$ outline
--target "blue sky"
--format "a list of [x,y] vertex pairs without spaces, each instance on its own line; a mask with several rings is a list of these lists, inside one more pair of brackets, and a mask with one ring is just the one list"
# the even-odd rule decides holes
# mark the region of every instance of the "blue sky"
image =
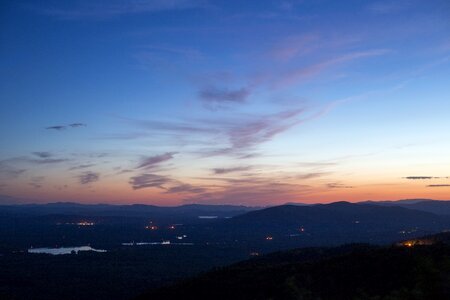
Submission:
[[0,127],[0,192],[4,203],[65,201],[127,203],[137,202],[170,205],[196,202],[262,205],[293,201],[304,202],[355,201],[423,197],[447,199],[450,192],[449,122],[450,100],[450,4],[446,1],[307,1],[245,1],[144,0],[136,1],[15,1],[1,4],[0,47]]

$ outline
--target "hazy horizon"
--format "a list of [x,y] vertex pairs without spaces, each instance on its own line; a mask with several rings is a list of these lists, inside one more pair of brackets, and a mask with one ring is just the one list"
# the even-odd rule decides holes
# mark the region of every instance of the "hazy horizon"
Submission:
[[304,205],[329,204],[340,202],[355,203],[353,204],[372,202],[391,202],[414,201],[450,201],[450,200],[446,199],[415,198],[405,199],[372,199],[352,201],[348,201],[344,199],[325,202],[321,201],[317,202],[305,201],[307,202],[282,202],[274,204],[260,205],[251,205],[231,203],[200,203],[196,202],[167,205],[162,205],[140,202],[119,201],[115,202],[96,202],[91,200],[83,202],[84,201],[68,200],[58,200],[50,202],[46,202],[42,199],[23,199],[0,195],[0,205],[36,205],[59,204],[69,204],[92,205],[115,205],[119,206],[124,205],[152,205],[162,207],[174,207],[186,205],[208,205],[241,206],[262,208],[283,205],[297,205],[295,204]]

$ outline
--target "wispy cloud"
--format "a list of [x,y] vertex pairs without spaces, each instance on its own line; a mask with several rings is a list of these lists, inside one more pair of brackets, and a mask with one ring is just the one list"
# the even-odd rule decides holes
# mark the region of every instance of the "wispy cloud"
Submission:
[[427,187],[433,188],[446,187],[450,187],[450,184],[433,184],[431,185],[427,185]]
[[274,88],[284,88],[306,82],[308,80],[309,80],[325,70],[333,66],[363,58],[383,55],[390,52],[389,50],[385,49],[377,49],[373,50],[370,50],[345,54],[337,57],[326,60],[304,67],[294,68],[283,73],[275,78],[272,76],[270,76],[270,80]]
[[320,46],[320,37],[316,34],[308,34],[300,36],[292,36],[286,38],[282,41],[271,51],[270,55],[276,59],[283,61],[287,61],[299,56],[304,55],[310,53],[316,49]]
[[202,7],[206,7],[207,5],[206,1],[202,0],[137,0],[121,1],[117,0],[103,1],[93,0],[95,1],[82,2],[68,7],[62,5],[58,7],[36,8],[38,12],[64,20],[72,20],[89,19],[102,20],[124,15],[129,15],[160,12],[165,11],[189,9]]
[[377,14],[386,14],[395,13],[409,8],[414,1],[408,0],[384,0],[382,1],[377,1],[372,3],[367,7],[370,12]]
[[[277,113],[257,115],[241,114],[235,114],[231,117],[224,117],[212,119],[192,119],[172,121],[139,120],[123,119],[128,122],[139,127],[148,133],[163,134],[177,142],[182,138],[187,138],[198,147],[192,152],[204,157],[223,155],[228,155],[241,158],[249,158],[256,155],[255,149],[258,145],[269,141],[278,135],[297,125],[315,117],[306,114],[306,109],[302,107],[281,111]],[[171,159],[174,153],[167,153],[161,156],[151,157],[144,159],[139,166],[139,168],[144,167],[147,159],[150,165],[155,161],[162,159]],[[208,141],[209,148],[204,148],[206,137]],[[194,137],[198,137],[199,141],[194,141]]]
[[78,177],[80,184],[84,185],[92,183],[98,181],[100,178],[100,174],[95,172],[89,171],[88,171],[79,175]]
[[298,116],[306,111],[302,108],[300,109],[296,109],[284,111],[274,114],[264,116],[251,120],[243,122],[234,126],[227,131],[228,138],[232,148],[237,149],[248,148],[268,141],[277,135],[304,121],[298,118]]
[[143,169],[141,168],[147,169],[151,169],[160,164],[166,161],[173,159],[174,155],[178,153],[176,152],[166,152],[166,153],[159,155],[158,155],[147,157],[142,158],[141,162],[140,163],[137,167],[139,169]]
[[338,165],[337,164],[337,162],[322,162],[318,161],[320,162],[300,162],[299,165],[303,167],[318,168],[334,166]]

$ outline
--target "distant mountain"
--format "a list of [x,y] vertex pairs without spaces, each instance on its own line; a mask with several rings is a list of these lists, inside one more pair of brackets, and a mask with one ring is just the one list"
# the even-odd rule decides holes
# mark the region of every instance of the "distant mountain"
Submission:
[[57,203],[39,204],[5,205],[0,205],[0,214],[39,215],[70,215],[93,216],[142,217],[151,217],[155,218],[171,216],[172,217],[180,216],[190,218],[198,218],[199,215],[210,215],[220,217],[230,217],[257,209],[253,207],[226,205],[209,205],[193,204],[171,207],[165,207],[141,204],[125,205],[95,204],[84,204],[69,202],[55,202]]
[[239,215],[227,220],[210,225],[210,230],[215,232],[216,236],[226,240],[239,240],[260,241],[264,245],[283,243],[288,248],[294,246],[312,246],[335,245],[354,242],[389,243],[404,238],[434,233],[450,228],[450,217],[437,215],[431,213],[394,206],[387,206],[367,204],[359,204],[344,202],[336,202],[336,203],[307,206],[285,205],[258,210]]
[[380,205],[385,206],[397,206],[412,209],[424,211],[433,213],[441,215],[450,215],[450,201],[441,200],[419,199],[406,199],[408,200],[388,201],[373,201],[359,202],[365,204]]
[[448,279],[450,275],[450,264],[446,263],[450,254],[450,246],[440,245],[405,247],[378,247],[360,244],[343,246],[335,248],[307,248],[275,253],[253,259],[223,268],[171,286],[150,291],[136,299],[142,300],[151,299],[177,299],[182,295],[183,299],[271,299],[275,300],[306,299],[338,300],[359,299],[438,299],[450,299],[450,285]]

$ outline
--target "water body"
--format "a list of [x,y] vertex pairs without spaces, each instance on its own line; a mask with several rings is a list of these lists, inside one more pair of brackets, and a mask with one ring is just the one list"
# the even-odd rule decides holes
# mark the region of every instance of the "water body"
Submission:
[[73,250],[76,254],[80,251],[87,251],[102,252],[106,252],[106,250],[99,249],[95,249],[89,246],[83,246],[79,247],[70,247],[50,248],[32,248],[28,249],[28,253],[32,253],[58,255],[71,254]]
[[151,245],[194,245],[194,243],[175,243],[164,241],[162,242],[132,242],[122,243],[123,246],[134,246]]

